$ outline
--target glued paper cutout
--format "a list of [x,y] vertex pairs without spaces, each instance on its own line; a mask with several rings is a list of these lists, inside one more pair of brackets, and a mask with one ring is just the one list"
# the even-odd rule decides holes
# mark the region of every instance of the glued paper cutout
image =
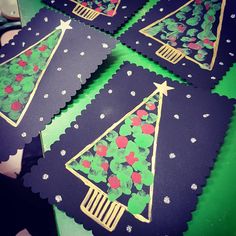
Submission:
[[[135,25],[121,37],[121,41],[138,51],[146,55],[155,61],[166,67],[191,83],[200,87],[212,88],[218,82],[235,61],[235,45],[230,43],[235,39],[232,33],[225,31],[230,27],[236,27],[235,16],[231,9],[236,7],[232,0],[218,0],[214,1],[202,0],[192,0],[188,1],[180,1],[176,2],[170,1],[161,1],[144,17],[145,21],[140,21]],[[139,37],[138,44],[131,41],[131,38],[135,38],[136,32]],[[148,44],[148,50],[144,44]]]
[[88,106],[59,140],[51,146],[51,150],[45,153],[45,158],[40,160],[24,178],[24,184],[44,198],[48,198],[49,202],[64,211],[96,236],[101,235],[140,235],[145,233],[149,235],[181,235],[187,228],[187,223],[191,218],[191,212],[196,208],[197,198],[206,182],[206,178],[210,173],[227,129],[233,109],[234,101],[193,87],[174,82],[131,64],[125,63]]
[[115,33],[126,21],[148,1],[145,0],[139,0],[134,2],[127,0],[101,0],[103,1],[95,0],[96,1],[88,0],[68,0],[56,1],[44,0],[44,2],[51,6],[56,8],[85,23],[96,27],[100,29],[111,33]]
[[[0,126],[2,131],[0,135],[2,142],[2,150],[0,158],[0,162],[5,161],[19,149],[23,148],[25,143],[29,143],[32,137],[37,135],[51,119],[71,98],[81,87],[107,56],[115,45],[116,41],[108,36],[90,28],[80,23],[75,22],[61,14],[47,9],[42,9],[19,33],[18,35],[0,50]],[[82,41],[78,46],[78,40]]]

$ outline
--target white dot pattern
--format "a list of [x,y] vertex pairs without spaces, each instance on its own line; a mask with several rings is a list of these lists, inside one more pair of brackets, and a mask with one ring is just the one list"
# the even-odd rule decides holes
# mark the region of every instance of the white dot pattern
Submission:
[[62,202],[62,198],[61,195],[56,195],[55,198],[56,202],[58,203]]

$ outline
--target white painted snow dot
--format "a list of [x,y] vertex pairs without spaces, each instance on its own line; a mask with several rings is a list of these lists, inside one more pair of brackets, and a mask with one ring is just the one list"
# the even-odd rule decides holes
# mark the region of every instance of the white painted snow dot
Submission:
[[169,156],[170,159],[172,159],[176,158],[176,154],[174,153],[170,153]]
[[235,14],[231,14],[230,18],[231,17],[233,20],[235,18]]
[[43,180],[47,180],[49,177],[49,175],[47,174],[43,174],[42,178]]
[[26,30],[31,31],[33,29],[30,27]]
[[105,114],[101,114],[100,117],[100,119],[104,119],[105,118]]
[[214,80],[217,78],[215,76],[211,76],[211,79]]
[[60,93],[63,95],[67,94],[66,93],[66,90],[64,90]]
[[77,124],[75,124],[74,127],[75,129],[79,129],[79,125]]
[[126,9],[128,7],[124,5],[123,7],[122,5],[122,9]]
[[89,35],[88,34],[87,39],[91,39],[91,36]]
[[61,150],[60,152],[61,156],[65,156],[66,155],[66,151],[65,150]]
[[165,204],[170,204],[170,202],[171,202],[169,197],[167,196],[165,196],[163,200]]
[[138,45],[141,43],[138,41],[135,42],[137,46]]
[[130,76],[132,76],[132,71],[127,71],[127,75]]
[[231,43],[231,40],[229,39],[226,40],[227,43]]
[[178,114],[175,114],[174,117],[175,119],[179,120],[180,118]]
[[197,139],[193,137],[190,139],[191,143],[193,143],[193,144],[197,142]]
[[144,22],[145,20],[145,18],[142,18],[141,21]]
[[48,94],[44,94],[44,97],[45,99],[49,97],[49,95]]
[[191,187],[192,190],[196,191],[198,187],[196,184],[192,184]]
[[39,120],[41,122],[45,119],[42,117],[40,117]]
[[152,43],[148,43],[148,46],[152,46]]
[[21,135],[23,138],[27,136],[26,132],[23,132]]
[[185,64],[187,63],[182,63],[183,66],[187,65]]
[[208,113],[204,114],[203,113],[203,118],[207,118],[211,115],[210,114],[206,114]]
[[24,47],[25,46],[25,42],[22,42],[22,47]]
[[15,42],[11,42],[11,45],[14,46],[15,44]]
[[5,54],[1,54],[0,57],[0,58],[4,58],[5,56]]
[[102,47],[106,49],[109,47],[108,44],[104,43],[102,43]]
[[55,198],[56,202],[59,203],[63,200],[62,199],[61,195],[56,195]]
[[230,52],[229,54],[230,56],[234,56],[234,53]]
[[112,89],[109,89],[108,92],[110,94],[112,94],[113,90],[112,92]]
[[68,51],[68,49],[64,49],[64,51],[62,52],[67,53]]
[[224,65],[224,63],[223,62],[219,62],[219,65]]
[[127,224],[126,231],[129,233],[133,232],[132,231],[132,226],[128,225]]
[[46,22],[48,22],[48,17],[45,17],[44,20]]
[[186,97],[186,98],[190,99],[191,98],[191,94],[187,94]]
[[136,92],[135,91],[131,91],[131,94],[130,92],[131,96],[135,96],[136,94]]
[[84,56],[85,54],[85,52],[80,52],[80,56]]
[[111,25],[111,22],[107,22],[107,25]]
[[34,35],[39,36],[41,34],[38,32]]
[[80,75],[79,73],[77,76],[78,79],[81,79],[82,77],[81,73]]
[[192,75],[190,74],[186,75],[189,77],[187,78],[192,78]]
[[162,11],[165,9],[161,8],[159,10],[160,12],[164,12]]
[[58,66],[57,71],[62,71],[62,69],[63,68],[59,67]]

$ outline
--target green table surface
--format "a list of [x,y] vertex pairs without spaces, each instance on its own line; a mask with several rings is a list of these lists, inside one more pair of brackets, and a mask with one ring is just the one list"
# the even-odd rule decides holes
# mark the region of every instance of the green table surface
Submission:
[[[220,151],[214,168],[211,173],[211,175],[208,179],[206,188],[204,187],[203,193],[199,198],[196,211],[193,212],[192,219],[188,224],[188,230],[183,234],[186,236],[222,236],[226,235],[231,236],[236,236],[236,189],[235,185],[236,175],[236,113],[235,111],[226,136],[225,141]],[[104,85],[111,77],[125,60],[127,60],[164,76],[182,82],[179,78],[161,67],[157,64],[119,43],[112,53],[112,60],[105,64],[100,72],[95,74],[91,80],[77,96],[62,110],[60,114],[53,118],[52,122],[46,128],[42,133],[42,138],[44,150],[49,150],[51,145],[54,143],[70,124],[86,107]],[[88,236],[93,233],[84,229],[82,225],[77,224],[74,220],[66,216],[65,214],[54,207],[58,230],[58,235],[63,236]],[[236,63],[234,65],[212,92],[232,98],[236,98]],[[18,0],[22,19],[22,24],[25,25],[44,4],[37,0]],[[147,12],[152,6],[156,4],[157,0],[149,0],[147,4],[129,20],[127,24],[119,30],[115,37],[118,37]]]

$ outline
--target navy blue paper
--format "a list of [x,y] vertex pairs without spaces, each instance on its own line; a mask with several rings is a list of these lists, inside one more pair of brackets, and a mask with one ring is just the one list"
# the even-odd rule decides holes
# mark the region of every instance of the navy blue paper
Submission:
[[236,48],[235,43],[236,37],[233,29],[236,27],[236,4],[234,0],[219,0],[212,2],[205,0],[182,0],[178,1],[172,0],[161,0],[144,16],[120,37],[121,42],[166,68],[191,84],[195,86],[207,89],[213,88],[223,77],[236,61]]
[[135,14],[135,12],[139,10],[148,0],[137,0],[135,1],[125,0],[96,1],[86,0],[84,1],[78,0],[57,0],[53,1],[49,0],[43,0],[46,4],[64,12],[72,17],[92,26],[113,34],[126,22]]
[[[60,111],[71,99],[81,87],[97,69],[107,57],[117,42],[109,36],[74,20],[60,13],[47,9],[42,9],[19,33],[19,34],[0,50],[1,84],[0,125],[1,152],[0,161],[6,161],[10,155],[14,155],[18,149],[22,149],[26,143],[30,143],[32,138],[38,135],[39,132],[44,129],[46,124],[50,122],[52,117]],[[49,57],[47,64],[38,65],[45,60],[43,56],[37,56],[37,53],[46,53],[50,46],[55,41],[59,44],[45,56]],[[46,45],[39,45],[45,37],[56,37],[56,33],[63,37],[60,39],[56,38]],[[36,72],[41,68],[45,69],[41,76],[37,75],[37,83],[32,86],[31,80]],[[15,113],[24,105],[24,109],[21,112],[20,118],[14,120]],[[26,91],[31,93],[21,96],[22,87]],[[24,104],[26,98],[28,103]]]
[[[39,194],[43,198],[48,198],[49,203],[54,204],[77,222],[82,223],[87,230],[91,230],[95,236],[102,235],[167,235],[181,235],[187,228],[187,222],[191,220],[191,212],[195,210],[198,196],[202,192],[202,188],[206,183],[206,179],[210,174],[210,170],[214,165],[216,157],[224,138],[232,114],[234,101],[205,91],[171,81],[132,64],[126,62],[100,92],[88,107],[71,125],[55,144],[51,145],[51,150],[45,153],[45,158],[40,160],[37,166],[33,167],[30,173],[25,176],[24,181],[25,186],[31,187],[32,191]],[[148,224],[137,219],[127,209],[117,222],[115,228],[109,230],[88,214],[81,210],[86,195],[90,187],[73,173],[66,168],[66,164],[76,155],[83,150],[122,117],[129,112],[154,91],[157,84],[172,87],[166,94],[163,89],[163,94],[162,111],[158,113],[160,117],[159,130],[155,155],[155,163],[154,186],[152,211],[152,219]],[[101,185],[92,181],[99,189]],[[117,198],[118,202],[123,200]]]

